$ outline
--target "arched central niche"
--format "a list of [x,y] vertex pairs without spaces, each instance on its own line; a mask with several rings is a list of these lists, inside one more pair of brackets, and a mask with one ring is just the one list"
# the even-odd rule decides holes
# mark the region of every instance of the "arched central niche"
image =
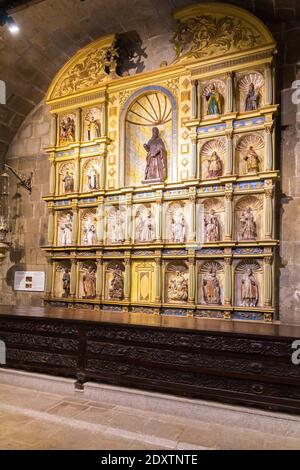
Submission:
[[[121,174],[123,174],[123,184],[126,186],[131,186],[135,187],[150,184],[174,181],[176,168],[176,124],[177,120],[176,113],[176,102],[173,96],[167,89],[157,86],[146,87],[138,91],[131,96],[125,105],[121,114],[121,130],[123,137],[121,140]],[[149,180],[146,173],[147,161],[147,151],[143,145],[148,144],[153,135],[153,128],[158,128],[158,136],[161,140],[164,147],[165,173],[161,181]]]

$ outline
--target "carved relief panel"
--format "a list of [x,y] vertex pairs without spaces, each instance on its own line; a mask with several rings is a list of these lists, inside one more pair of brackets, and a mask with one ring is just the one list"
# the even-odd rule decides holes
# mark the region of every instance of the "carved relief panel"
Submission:
[[59,145],[63,146],[64,145],[68,145],[71,143],[75,142],[76,120],[76,116],[74,113],[70,113],[59,117]]
[[70,296],[71,276],[70,271],[71,273],[71,262],[67,261],[61,261],[55,264],[54,278],[53,289],[53,294],[55,298],[69,298]]
[[200,176],[202,180],[211,179],[216,179],[220,177],[224,174],[225,166],[226,151],[226,147],[225,138],[219,138],[205,141],[200,148],[200,160],[201,176]]
[[265,82],[263,73],[256,71],[252,71],[254,72],[237,73],[236,78],[236,96],[237,110],[240,112],[251,112],[256,111],[264,105],[264,88]]
[[183,243],[186,241],[188,234],[188,220],[187,216],[186,203],[182,201],[177,202],[172,202],[167,205],[167,219],[164,218],[164,224],[166,236],[165,237],[168,242],[173,243]]
[[97,214],[96,209],[90,209],[82,210],[81,214],[80,241],[81,245],[92,246],[97,244]]
[[93,158],[86,160],[82,160],[82,192],[89,192],[96,191],[100,189],[101,167],[101,163],[100,158]]
[[201,83],[201,114],[202,118],[216,118],[225,112],[226,106],[226,87],[225,82],[221,79],[216,78],[216,79],[211,80]]
[[260,261],[254,260],[244,260],[236,263],[234,277],[235,293],[234,300],[235,298],[234,304],[241,307],[259,307],[263,305],[263,269]]
[[91,261],[86,261],[79,264],[78,289],[78,294],[80,298],[85,299],[94,299],[96,296],[96,274],[97,268],[95,263]]
[[58,167],[58,195],[61,195],[70,193],[74,192],[75,171],[75,167],[73,162],[68,162],[64,163],[61,163]]
[[67,246],[72,244],[73,221],[73,216],[72,211],[59,211],[57,214],[57,245],[62,246]]
[[198,269],[198,303],[204,305],[224,305],[224,294],[223,290],[224,282],[224,271],[223,264],[218,261],[205,261],[199,262]]
[[118,206],[120,205],[114,206],[113,205],[106,208],[106,244],[122,244],[125,240],[125,234],[126,212],[126,208],[123,206]]
[[254,196],[250,196],[243,196],[235,200],[235,237],[237,241],[244,242],[251,242],[262,239],[263,233],[263,203],[261,195]]
[[165,267],[165,302],[179,304],[186,303],[188,299],[188,291],[189,277],[188,268],[187,264],[183,261],[172,261],[167,263]]
[[115,260],[117,261],[112,261],[105,263],[104,268],[104,294],[105,300],[120,301],[124,299],[124,273],[125,269],[124,264],[122,261]]
[[264,140],[262,133],[258,132],[248,133],[241,136],[236,136],[236,159],[235,157],[236,164],[236,168],[237,174],[242,176],[245,175],[249,176],[257,174],[263,170],[264,166],[264,149],[265,145]]
[[207,199],[199,201],[197,205],[197,217],[198,223],[197,238],[197,242],[202,243],[217,243],[222,241],[224,237],[224,202],[222,198],[207,198]]
[[92,108],[84,109],[82,114],[82,118],[83,130],[82,129],[83,140],[86,142],[94,141],[95,139],[99,139],[103,133],[103,131],[101,128],[101,123],[102,113],[105,112],[103,107],[97,107]]
[[155,241],[156,236],[155,231],[155,204],[142,204],[135,207],[135,225],[134,229],[135,233],[135,239],[136,243],[147,243]]

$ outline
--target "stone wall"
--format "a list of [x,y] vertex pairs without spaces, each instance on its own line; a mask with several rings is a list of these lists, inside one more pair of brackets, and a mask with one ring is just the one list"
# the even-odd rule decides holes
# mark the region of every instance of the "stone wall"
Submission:
[[50,121],[50,116],[45,104],[40,104],[26,119],[17,134],[9,149],[7,157],[7,163],[20,172],[26,174],[33,172],[33,188],[31,196],[24,188],[19,186],[16,177],[10,176],[10,211],[12,228],[11,249],[1,267],[3,275],[1,290],[1,304],[29,305],[41,305],[41,293],[17,292],[13,291],[14,273],[19,270],[40,271],[45,271],[45,256],[40,247],[47,243],[47,206],[41,197],[49,193],[49,172],[48,155],[44,153],[43,148],[49,145]]

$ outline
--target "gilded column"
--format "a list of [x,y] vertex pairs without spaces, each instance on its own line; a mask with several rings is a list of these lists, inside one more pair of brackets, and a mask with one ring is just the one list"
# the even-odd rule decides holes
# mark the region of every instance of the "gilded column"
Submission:
[[265,70],[265,91],[266,105],[271,105],[273,102],[273,83],[272,68],[271,64],[267,64]]
[[233,112],[233,74],[232,72],[228,72],[227,75],[227,86],[226,90],[227,94],[227,113],[229,113]]
[[267,257],[265,258],[264,259],[264,306],[269,308],[272,304],[272,257]]
[[156,199],[155,216],[156,226],[155,224],[156,232],[156,241],[158,242],[162,242],[162,195],[162,191],[156,191]]
[[101,300],[102,296],[103,270],[103,262],[102,258],[98,258],[96,261],[97,268],[96,275],[96,295],[97,299]]
[[51,296],[52,286],[52,261],[50,256],[48,256],[47,258],[47,262],[46,281],[46,287],[45,292],[47,297],[49,297]]
[[50,145],[54,147],[57,145],[57,114],[53,114],[51,117],[51,121],[50,136]]
[[272,124],[270,125],[266,125],[265,130],[265,171],[272,171],[273,167],[273,126]]
[[106,180],[105,182],[106,176],[106,153],[103,153],[101,157],[100,158],[100,167],[99,182],[100,190],[104,190],[105,188]]
[[232,130],[228,130],[226,133],[227,150],[226,159],[226,166],[225,171],[226,175],[232,175],[233,171],[233,132]]
[[233,197],[232,186],[230,185],[225,185],[231,187],[231,189],[227,189],[225,193],[225,231],[224,235],[225,241],[231,241],[232,239],[233,218]]
[[77,111],[76,109],[76,119],[75,136],[75,140],[76,142],[80,142],[81,138],[81,111],[80,107]]
[[49,159],[50,163],[50,194],[53,195],[55,194],[55,189],[56,177],[55,172],[56,168],[54,156],[53,156]]
[[96,229],[97,237],[97,242],[98,244],[102,244],[104,239],[104,200],[102,197],[98,198],[97,217]]
[[124,289],[124,300],[129,302],[130,298],[131,278],[131,262],[130,258],[125,258],[125,270]]
[[100,125],[101,137],[102,137],[106,136],[107,132],[107,116],[106,118],[107,110],[107,104],[105,103],[103,103],[101,110],[101,127]]
[[75,192],[79,192],[80,188],[80,158],[78,154],[77,156],[74,163],[75,169],[74,186],[74,190]]
[[155,259],[155,284],[156,288],[155,293],[155,301],[156,303],[160,303],[161,301],[162,293],[161,266],[161,258],[157,256]]
[[48,243],[50,246],[53,245],[54,239],[54,211],[53,207],[49,207],[48,210]]
[[196,239],[196,187],[190,187],[189,190],[189,241],[193,243]]
[[192,149],[191,153],[190,172],[190,178],[192,179],[196,178],[197,174],[197,139],[198,138],[194,137],[190,140],[192,141],[192,146],[191,144]]
[[73,213],[72,226],[72,245],[76,245],[77,244],[78,234],[78,216],[79,218],[78,207],[76,206],[75,205],[72,209]]
[[188,294],[188,302],[190,303],[194,303],[195,301],[195,258],[193,257],[188,259],[190,260],[188,261],[189,265],[189,275]]
[[126,195],[126,211],[125,228],[124,233],[125,231],[125,242],[126,244],[130,244],[133,236],[132,229],[132,195],[131,193]]
[[192,117],[193,119],[197,119],[199,117],[198,102],[198,80],[193,80],[192,83]]
[[71,297],[75,297],[76,291],[76,277],[77,273],[76,272],[77,264],[77,260],[73,259],[71,260],[71,264],[70,283],[70,295]]
[[271,185],[270,187],[265,189],[264,204],[265,226],[265,239],[272,239],[273,231],[273,201],[272,203],[273,189]]
[[225,258],[224,263],[224,302],[225,306],[230,306],[232,303],[232,259],[230,258]]

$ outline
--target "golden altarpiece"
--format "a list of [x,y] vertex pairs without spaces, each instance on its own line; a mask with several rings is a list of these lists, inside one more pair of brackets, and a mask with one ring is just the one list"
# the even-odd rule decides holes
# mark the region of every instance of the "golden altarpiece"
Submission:
[[158,70],[122,77],[118,76],[118,41],[114,35],[103,37],[79,51],[62,69],[51,84],[46,100],[52,115],[51,147],[47,148],[50,161],[50,194],[44,198],[48,205],[48,264],[45,303],[50,305],[199,317],[271,321],[276,318],[275,273],[276,234],[275,227],[275,187],[279,174],[275,167],[275,151],[274,122],[277,106],[274,102],[274,57],[276,46],[271,34],[257,18],[242,9],[221,4],[192,5],[174,14],[177,25],[172,41],[174,48],[174,62],[163,62]]

